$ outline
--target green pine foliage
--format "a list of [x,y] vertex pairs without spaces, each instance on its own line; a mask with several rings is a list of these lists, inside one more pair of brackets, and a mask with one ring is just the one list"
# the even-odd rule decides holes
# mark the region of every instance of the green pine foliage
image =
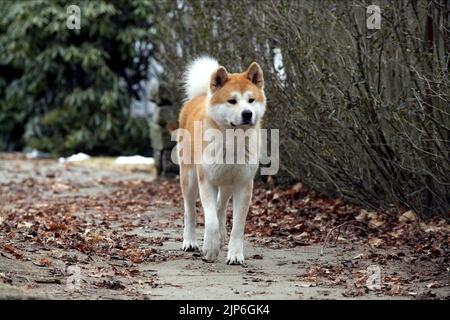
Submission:
[[132,119],[129,113],[131,97],[137,96],[140,82],[147,77],[148,62],[152,52],[150,44],[151,30],[151,4],[143,0],[121,1],[81,1],[77,3],[81,10],[81,30],[70,30],[65,26],[69,15],[66,11],[67,1],[34,0],[17,2],[9,1],[0,1],[0,150],[16,150],[27,146],[60,155],[81,151],[93,154],[148,153],[150,148],[147,123],[144,119]]

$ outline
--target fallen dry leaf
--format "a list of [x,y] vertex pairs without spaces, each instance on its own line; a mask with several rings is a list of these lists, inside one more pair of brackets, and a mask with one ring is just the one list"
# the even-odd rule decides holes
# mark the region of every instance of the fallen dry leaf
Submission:
[[7,244],[3,246],[3,250],[8,253],[12,255],[17,259],[21,259],[23,258],[23,254],[17,249],[12,246],[12,245]]
[[376,227],[378,227],[382,226],[385,222],[383,219],[382,215],[376,212],[369,212],[367,215],[370,224]]
[[353,257],[352,259],[355,260],[360,259],[364,256],[361,252],[361,254],[359,254]]
[[433,288],[437,288],[442,287],[441,283],[440,285],[439,282],[435,281],[434,282],[427,284],[426,287],[430,289]]
[[361,209],[359,214],[354,218],[358,221],[362,221],[362,222],[366,221],[368,216],[368,212],[366,210],[362,209]]
[[369,242],[369,244],[373,247],[378,247],[382,245],[384,241],[382,239],[378,238],[370,238],[368,242]]
[[404,223],[408,223],[416,221],[416,214],[411,210],[404,212],[399,218],[399,221]]
[[390,289],[388,293],[389,295],[394,296],[403,295],[404,293],[404,287],[402,285],[398,284],[393,284]]
[[42,267],[46,267],[51,265],[51,263],[49,259],[44,257],[45,258],[40,259],[38,263],[35,264]]

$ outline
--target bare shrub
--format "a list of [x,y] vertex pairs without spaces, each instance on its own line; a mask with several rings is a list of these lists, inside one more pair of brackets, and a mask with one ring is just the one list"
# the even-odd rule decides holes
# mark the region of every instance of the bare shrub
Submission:
[[156,33],[160,38],[157,48],[157,56],[181,106],[181,91],[179,80],[185,64],[197,55],[206,53],[216,57],[231,71],[244,69],[251,61],[256,60],[263,66],[267,83],[268,109],[265,127],[280,129],[282,176],[301,181],[323,193],[341,196],[360,204],[378,207],[402,206],[427,214],[450,212],[450,153],[449,42],[448,23],[449,5],[447,1],[379,1],[382,14],[382,24],[380,30],[368,30],[366,26],[366,11],[369,1],[258,1],[243,0],[230,2],[189,0],[160,3],[157,10]]

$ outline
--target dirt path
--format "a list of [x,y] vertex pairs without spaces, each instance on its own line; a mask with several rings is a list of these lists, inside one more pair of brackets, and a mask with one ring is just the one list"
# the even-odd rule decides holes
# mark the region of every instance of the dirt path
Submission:
[[[324,255],[320,255],[321,244],[300,245],[290,248],[254,235],[247,238],[246,249],[247,264],[243,266],[229,266],[224,263],[226,248],[223,249],[216,263],[203,263],[200,253],[186,253],[180,250],[182,229],[182,213],[179,206],[174,207],[173,203],[181,203],[181,199],[168,199],[152,193],[154,189],[136,188],[136,193],[128,194],[128,187],[138,182],[143,186],[152,186],[153,176],[144,172],[124,172],[79,166],[63,166],[52,160],[28,160],[3,155],[0,165],[0,298],[107,299],[292,299],[400,298],[404,299],[427,298],[449,298],[449,277],[448,260],[442,260],[442,265],[436,265],[431,261],[410,262],[408,249],[401,248],[377,249],[363,245],[347,243],[325,248]],[[367,269],[371,264],[380,267],[383,290],[371,291],[366,288]],[[198,238],[202,239],[202,227],[198,231]],[[400,280],[408,286],[398,284]]]

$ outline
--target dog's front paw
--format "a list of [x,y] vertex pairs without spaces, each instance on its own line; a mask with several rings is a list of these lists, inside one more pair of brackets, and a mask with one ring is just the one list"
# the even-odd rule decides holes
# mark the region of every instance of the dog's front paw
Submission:
[[183,241],[182,250],[185,251],[189,252],[190,251],[197,251],[199,250],[197,242],[194,240],[188,240],[184,239]]
[[216,260],[220,250],[220,241],[219,237],[215,236],[209,236],[211,237],[206,236],[204,242],[203,248],[204,260],[208,262],[213,262]]
[[231,265],[243,265],[245,261],[243,251],[242,249],[234,249],[230,248],[227,255],[226,264]]

